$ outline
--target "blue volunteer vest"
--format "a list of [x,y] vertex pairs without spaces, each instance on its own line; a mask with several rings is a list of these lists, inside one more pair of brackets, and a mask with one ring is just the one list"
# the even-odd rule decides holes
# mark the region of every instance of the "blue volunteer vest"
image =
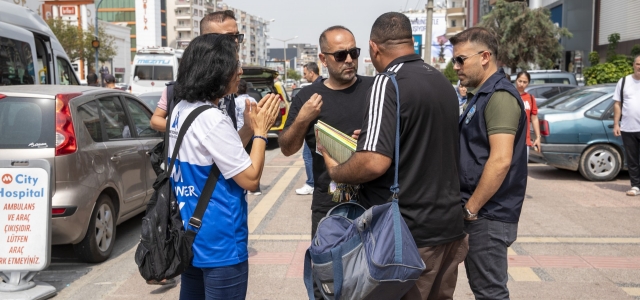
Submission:
[[527,170],[526,129],[526,117],[523,102],[518,92],[512,83],[506,79],[504,71],[500,70],[490,77],[476,93],[459,119],[460,137],[460,186],[463,205],[467,202],[477,187],[485,165],[489,157],[490,149],[484,113],[486,106],[494,92],[498,90],[506,91],[513,95],[518,101],[521,111],[513,148],[513,155],[510,168],[502,184],[498,190],[482,208],[479,212],[479,217],[510,223],[516,223],[519,219],[526,190],[527,176]]

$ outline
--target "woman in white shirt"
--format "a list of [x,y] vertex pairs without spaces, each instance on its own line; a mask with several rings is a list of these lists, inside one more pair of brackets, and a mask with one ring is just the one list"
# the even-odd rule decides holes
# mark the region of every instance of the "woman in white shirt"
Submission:
[[215,165],[221,172],[203,217],[192,247],[194,255],[191,265],[181,276],[180,299],[245,299],[248,279],[248,239],[247,216],[248,212],[245,190],[257,190],[265,163],[266,134],[278,115],[278,98],[274,95],[268,95],[261,100],[260,104],[245,102],[248,107],[247,115],[254,133],[252,152],[248,154],[229,117],[218,108],[219,101],[225,96],[236,92],[242,71],[238,58],[236,36],[223,34],[205,34],[192,40],[182,56],[175,88],[175,97],[182,100],[171,111],[169,153],[172,153],[180,128],[187,117],[197,107],[208,105],[212,107],[199,115],[186,132],[176,160],[168,163],[174,164],[174,170],[170,178],[185,226],[190,226],[188,222],[192,215],[209,174]]

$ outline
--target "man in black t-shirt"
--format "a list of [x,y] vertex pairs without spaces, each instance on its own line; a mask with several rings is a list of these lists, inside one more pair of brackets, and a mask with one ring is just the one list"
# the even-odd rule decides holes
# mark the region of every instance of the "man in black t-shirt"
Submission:
[[[396,72],[400,98],[399,208],[402,215],[415,241],[421,256],[427,267],[411,290],[402,299],[452,299],[457,279],[458,264],[464,260],[468,247],[463,221],[458,173],[459,157],[458,116],[458,103],[455,91],[443,74],[426,63],[414,52],[410,19],[399,13],[385,13],[376,20],[372,28],[369,46],[372,62],[378,72]],[[394,160],[397,114],[396,90],[391,80],[383,75],[377,75],[368,96],[367,109],[358,140],[357,152],[346,162],[340,165],[321,147],[330,176],[336,182],[362,185],[357,201],[366,208],[388,202],[392,195],[390,188],[394,181],[395,168]]]
[[360,129],[366,106],[366,94],[372,82],[372,77],[357,76],[358,59],[361,50],[356,47],[355,39],[351,31],[342,26],[334,26],[325,30],[321,35],[319,41],[321,51],[319,58],[329,71],[330,78],[315,82],[311,85],[304,88],[294,97],[284,129],[278,141],[282,152],[286,157],[292,155],[300,149],[304,140],[312,151],[313,159],[313,167],[314,187],[312,203],[312,237],[315,233],[318,223],[332,207],[336,205],[328,191],[331,180],[328,175],[322,157],[315,152],[316,144],[313,127],[319,119],[347,134],[351,134]]

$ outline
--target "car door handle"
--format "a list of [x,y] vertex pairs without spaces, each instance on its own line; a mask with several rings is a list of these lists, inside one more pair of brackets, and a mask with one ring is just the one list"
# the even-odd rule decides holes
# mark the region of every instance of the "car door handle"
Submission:
[[614,126],[615,125],[612,124],[608,125],[608,128],[614,128]]
[[121,158],[120,156],[113,156],[109,159],[114,162],[119,162]]

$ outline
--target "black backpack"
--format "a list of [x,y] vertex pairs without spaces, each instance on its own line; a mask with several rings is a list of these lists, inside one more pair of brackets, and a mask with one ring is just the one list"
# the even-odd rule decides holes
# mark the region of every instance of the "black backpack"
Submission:
[[[165,279],[170,279],[179,275],[189,267],[193,258],[192,246],[197,232],[190,229],[185,231],[178,204],[170,182],[169,177],[173,169],[180,146],[188,128],[199,114],[213,106],[203,105],[192,111],[182,125],[173,151],[168,169],[166,165],[160,172],[153,186],[155,190],[147,207],[146,213],[142,220],[141,237],[135,253],[135,261],[142,277],[146,280],[154,280],[159,282]],[[203,216],[220,174],[219,168],[214,164],[211,170],[193,215],[187,224],[197,229],[201,228]],[[168,137],[170,118],[170,114],[167,120],[167,125],[163,150],[168,148]]]

